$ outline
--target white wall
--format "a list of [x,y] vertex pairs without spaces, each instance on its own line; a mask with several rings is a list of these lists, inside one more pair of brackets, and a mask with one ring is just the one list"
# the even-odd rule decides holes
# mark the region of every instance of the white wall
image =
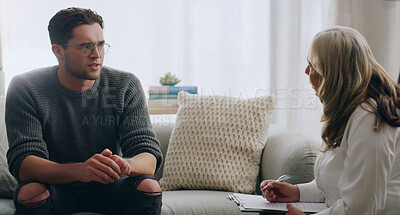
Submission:
[[341,24],[356,28],[367,38],[378,60],[396,80],[400,66],[399,1],[367,0],[134,0],[109,1],[105,0],[0,0],[0,17],[2,50],[6,88],[13,76],[41,67],[58,64],[52,53],[47,29],[48,21],[58,10],[72,6],[90,8],[98,12],[105,20],[104,37],[111,47],[105,58],[105,65],[132,72],[140,79],[145,90],[152,85],[158,85],[158,78],[168,72],[172,72],[182,79],[181,85],[197,85],[201,95],[226,95],[245,98],[259,96],[266,94],[274,94],[278,100],[272,122],[290,128],[318,140],[320,135],[321,106],[304,73],[308,48],[313,37],[317,32],[331,25]]
[[400,70],[400,0],[331,0],[330,5],[331,15],[329,21],[331,25],[345,25],[357,29],[367,40],[372,50],[374,55],[378,61],[395,80],[397,81]]

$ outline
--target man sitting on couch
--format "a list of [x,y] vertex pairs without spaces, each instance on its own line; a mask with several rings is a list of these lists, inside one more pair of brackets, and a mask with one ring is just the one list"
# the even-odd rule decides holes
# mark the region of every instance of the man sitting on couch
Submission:
[[[104,57],[109,47],[103,37],[103,21],[101,16],[89,9],[69,8],[60,11],[50,20],[48,28],[52,45],[52,50],[60,65],[40,69],[17,76],[11,81],[6,100],[6,123],[10,148],[7,154],[10,171],[20,184],[14,196],[14,202],[17,214],[69,214],[83,211],[110,214],[161,214],[161,189],[157,180],[152,176],[162,161],[160,149],[149,119],[144,93],[139,81],[133,74],[119,71],[102,65]],[[120,150],[124,157],[118,156]]]

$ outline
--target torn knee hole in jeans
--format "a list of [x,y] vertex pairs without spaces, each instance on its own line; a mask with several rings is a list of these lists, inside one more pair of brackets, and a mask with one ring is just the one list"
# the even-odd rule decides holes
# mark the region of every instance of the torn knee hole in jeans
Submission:
[[137,181],[133,184],[131,184],[135,190],[137,192],[145,195],[152,196],[158,196],[162,194],[162,191],[154,192],[149,192],[141,190],[138,189],[138,186],[140,182],[137,182]]
[[49,197],[47,198],[46,199],[35,202],[29,203],[27,203],[19,202],[26,207],[33,208],[39,207],[45,204],[47,201]]
[[150,196],[158,196],[162,194],[162,192],[147,192],[139,190],[136,191],[142,194],[144,194]]
[[[30,208],[34,208],[39,207],[45,204],[49,198],[49,194],[47,189],[29,199],[23,200],[19,200],[19,203],[25,206]],[[43,195],[43,193],[46,197],[44,199],[35,201],[34,199],[39,197]]]
[[136,180],[131,181],[130,185],[135,189],[135,191],[145,195],[152,196],[158,196],[162,194],[162,191],[152,192],[143,191],[138,189],[139,186],[142,181],[146,179],[151,179],[155,181],[159,184],[158,180],[153,176],[149,175],[140,175],[135,178]]

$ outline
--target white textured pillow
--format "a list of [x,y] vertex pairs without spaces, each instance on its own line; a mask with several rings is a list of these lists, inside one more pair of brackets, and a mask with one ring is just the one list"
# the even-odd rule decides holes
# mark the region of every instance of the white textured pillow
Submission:
[[12,198],[15,190],[17,186],[17,183],[15,179],[10,173],[8,169],[7,158],[6,160],[6,155],[8,148],[8,142],[7,137],[4,117],[5,113],[5,97],[1,95],[0,100],[0,197]]
[[247,99],[243,99],[221,96],[202,96],[181,92],[178,97],[179,105],[175,127],[172,133],[165,160],[165,164],[161,180],[162,190],[189,189],[201,189],[224,190],[245,193],[251,193],[255,191],[261,155],[266,142],[269,124],[275,100],[273,96],[269,96]]

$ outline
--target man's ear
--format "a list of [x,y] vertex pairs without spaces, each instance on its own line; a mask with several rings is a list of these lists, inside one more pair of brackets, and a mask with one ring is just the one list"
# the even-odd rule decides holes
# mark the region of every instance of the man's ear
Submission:
[[59,63],[60,62],[64,60],[64,50],[63,52],[64,48],[61,45],[57,44],[53,44],[52,47],[52,51],[56,57]]

